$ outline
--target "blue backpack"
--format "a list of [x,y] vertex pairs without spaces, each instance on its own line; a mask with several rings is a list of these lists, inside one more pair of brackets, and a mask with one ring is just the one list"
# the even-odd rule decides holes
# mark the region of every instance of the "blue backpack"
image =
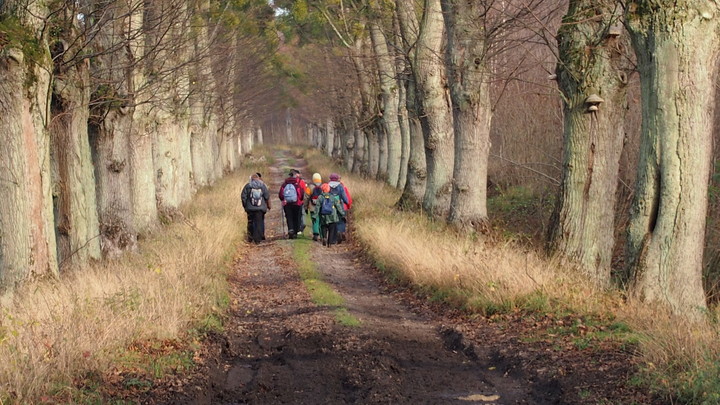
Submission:
[[320,215],[332,215],[335,209],[334,202],[334,197],[329,194],[324,193],[318,198],[322,198],[320,209]]
[[298,193],[296,188],[294,184],[290,183],[289,183],[284,186],[283,190],[283,194],[284,200],[287,203],[294,203],[298,201]]

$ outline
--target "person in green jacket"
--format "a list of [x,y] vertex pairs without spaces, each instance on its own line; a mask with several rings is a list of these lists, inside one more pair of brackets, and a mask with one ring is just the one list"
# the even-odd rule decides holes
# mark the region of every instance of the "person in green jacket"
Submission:
[[337,225],[345,215],[345,211],[338,195],[331,194],[329,185],[326,183],[321,186],[321,192],[317,199],[315,210],[319,219],[320,231],[322,237],[323,245],[331,246],[338,243],[337,236]]

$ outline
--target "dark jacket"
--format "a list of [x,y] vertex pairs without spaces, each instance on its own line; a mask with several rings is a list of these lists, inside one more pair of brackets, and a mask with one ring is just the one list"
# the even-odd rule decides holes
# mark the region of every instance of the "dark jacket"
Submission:
[[349,195],[349,191],[344,185],[344,184],[339,181],[331,181],[327,184],[330,186],[330,194],[338,195],[342,203],[345,210],[349,210],[351,206],[352,201]]
[[278,195],[280,200],[284,203],[284,189],[287,184],[293,184],[295,187],[298,195],[297,200],[294,204],[301,206],[303,205],[303,201],[305,192],[304,191],[305,185],[303,180],[299,178],[295,177],[288,177],[281,186]]
[[[260,211],[267,212],[270,207],[269,198],[269,191],[266,185],[260,180],[254,179],[245,185],[241,193],[241,198],[243,206],[246,212],[255,211]],[[253,189],[260,189],[262,193],[262,197],[259,206],[253,205],[252,202],[251,193]]]

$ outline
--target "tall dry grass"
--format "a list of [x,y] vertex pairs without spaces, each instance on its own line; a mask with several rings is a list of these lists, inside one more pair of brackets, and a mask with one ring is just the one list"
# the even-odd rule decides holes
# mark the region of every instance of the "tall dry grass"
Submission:
[[[504,311],[516,309],[547,311],[571,311],[579,316],[601,314],[614,323],[626,325],[632,332],[631,343],[636,344],[638,360],[644,372],[642,380],[668,398],[680,399],[686,403],[720,403],[720,309],[714,307],[709,310],[707,322],[695,323],[673,316],[657,307],[626,299],[622,291],[599,288],[579,273],[542,254],[512,241],[479,239],[470,235],[459,235],[444,224],[433,221],[419,213],[398,211],[392,207],[400,196],[400,192],[377,182],[344,173],[343,180],[351,190],[354,200],[352,227],[358,240],[378,264],[389,269],[394,275],[415,286],[442,294],[442,298],[469,310],[487,314],[497,310]],[[311,150],[307,155],[310,165],[325,174],[337,170],[327,158]]]
[[141,242],[141,253],[127,255],[119,259],[75,270],[56,281],[45,281],[27,285],[3,300],[0,311],[0,403],[36,403],[41,396],[63,396],[63,391],[72,391],[72,380],[87,373],[102,373],[110,369],[130,343],[147,339],[174,339],[182,335],[189,327],[221,309],[228,301],[226,280],[229,267],[228,263],[244,231],[244,216],[239,199],[240,190],[252,169],[220,179],[212,188],[200,191],[189,205],[183,208],[185,219],[165,227]]
[[[354,200],[353,217],[354,233],[369,253],[380,265],[391,269],[407,281],[418,286],[444,291],[456,291],[458,296],[467,298],[465,304],[470,304],[474,301],[496,307],[511,307],[540,291],[551,299],[558,299],[587,310],[602,310],[597,303],[603,303],[608,293],[594,288],[591,282],[538,253],[508,241],[489,240],[466,235],[460,235],[442,223],[431,220],[421,213],[396,211],[393,207],[400,196],[400,191],[376,181],[370,181],[345,173],[342,178],[351,191]],[[325,175],[337,170],[327,158],[314,151],[308,151],[307,156],[313,168]]]

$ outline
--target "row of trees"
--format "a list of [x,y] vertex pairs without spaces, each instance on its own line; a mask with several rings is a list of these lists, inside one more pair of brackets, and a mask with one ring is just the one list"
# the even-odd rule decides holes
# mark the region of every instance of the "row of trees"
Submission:
[[205,186],[238,166],[244,154],[263,137],[257,125],[279,96],[270,67],[277,41],[264,34],[272,23],[273,11],[265,1],[145,0],[34,1],[12,0],[0,2],[0,203],[0,291],[32,276],[57,275],[66,263],[79,263],[135,248],[138,237],[154,228],[163,218],[172,217],[199,187]]
[[[309,99],[298,110],[312,125],[308,128],[310,140],[329,154],[343,159],[349,170],[380,178],[403,190],[402,204],[420,206],[429,214],[446,220],[462,230],[483,230],[487,221],[487,178],[492,122],[504,90],[522,71],[539,60],[532,55],[540,44],[554,57],[551,86],[562,101],[562,179],[547,241],[550,249],[575,263],[601,286],[610,285],[619,169],[628,132],[625,127],[628,111],[636,101],[643,117],[633,203],[627,233],[625,264],[632,294],[649,301],[662,303],[674,312],[696,317],[706,305],[702,284],[702,265],[712,145],[720,5],[702,0],[664,1],[571,0],[567,2],[496,0],[465,1],[459,0],[388,1],[370,0],[276,0],[301,45],[328,47],[323,66],[314,68],[325,102]],[[639,99],[629,97],[633,76],[639,77]],[[519,99],[514,108],[529,108]]]

